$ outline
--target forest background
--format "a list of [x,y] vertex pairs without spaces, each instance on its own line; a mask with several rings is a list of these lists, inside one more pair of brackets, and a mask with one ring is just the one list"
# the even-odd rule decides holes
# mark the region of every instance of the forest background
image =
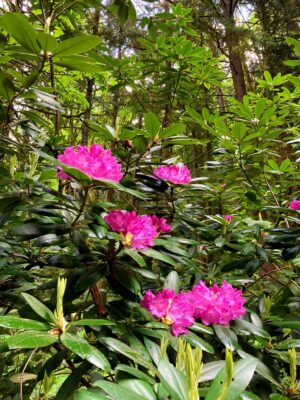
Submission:
[[[109,3],[93,0],[31,1],[0,1],[0,156],[1,160],[0,203],[0,392],[3,399],[150,399],[195,400],[298,399],[299,393],[300,289],[299,283],[300,249],[299,217],[300,5],[298,0],[234,0],[144,1],[116,0]],[[227,325],[194,323],[184,335],[174,336],[164,320],[155,319],[140,304],[148,288],[158,293],[162,288],[186,292],[201,280],[209,286],[226,281],[243,292],[246,314]],[[158,236],[150,248],[134,249],[109,227],[103,217],[114,208],[165,217],[173,230]],[[89,146],[96,143],[110,149],[122,165],[123,180],[119,183],[91,178],[82,171],[59,163],[56,158],[69,146]],[[189,168],[193,180],[187,185],[175,185],[152,176],[156,166],[183,163]],[[62,168],[72,179],[58,179],[57,168]]]

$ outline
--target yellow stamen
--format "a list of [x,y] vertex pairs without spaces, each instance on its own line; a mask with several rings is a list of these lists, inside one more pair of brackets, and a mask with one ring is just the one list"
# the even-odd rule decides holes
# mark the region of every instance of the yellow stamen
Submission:
[[130,246],[132,242],[133,234],[129,232],[124,236],[121,232],[121,240],[123,245],[126,246]]
[[167,325],[169,326],[173,324],[173,320],[171,319],[169,315],[166,315],[166,317],[162,318],[162,322]]
[[169,299],[168,304],[168,306],[166,312],[166,316],[162,318],[162,322],[169,326],[173,324],[173,320],[171,319],[169,314],[172,303],[172,299]]

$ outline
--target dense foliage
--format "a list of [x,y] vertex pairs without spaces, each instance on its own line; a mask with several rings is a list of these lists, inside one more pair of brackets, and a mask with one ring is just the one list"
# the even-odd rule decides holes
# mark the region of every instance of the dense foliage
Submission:
[[[0,172],[0,341],[1,363],[0,393],[3,399],[47,399],[248,400],[265,399],[282,400],[299,398],[300,297],[299,164],[300,49],[299,30],[289,9],[274,1],[197,1],[192,8],[188,2],[134,4],[130,1],[116,0],[108,6],[95,1],[2,1],[0,20]],[[237,15],[247,10],[247,21],[239,23]],[[273,47],[282,57],[275,66]],[[274,26],[280,26],[277,36],[271,33]]]

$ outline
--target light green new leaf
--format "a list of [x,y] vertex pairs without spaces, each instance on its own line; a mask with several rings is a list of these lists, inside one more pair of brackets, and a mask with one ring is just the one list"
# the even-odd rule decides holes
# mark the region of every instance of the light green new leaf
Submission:
[[174,290],[175,293],[178,293],[180,284],[179,281],[179,276],[177,272],[175,271],[171,271],[167,276],[165,279],[164,284],[164,288],[172,290]]

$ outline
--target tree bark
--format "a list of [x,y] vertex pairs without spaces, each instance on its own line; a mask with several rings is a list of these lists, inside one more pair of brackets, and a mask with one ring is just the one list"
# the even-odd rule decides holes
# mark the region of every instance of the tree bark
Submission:
[[246,93],[246,87],[243,68],[239,48],[239,38],[237,34],[235,22],[234,17],[234,10],[238,1],[232,0],[223,0],[222,2],[223,14],[225,30],[225,40],[227,48],[231,72],[234,85],[235,97],[237,100],[241,101]]

